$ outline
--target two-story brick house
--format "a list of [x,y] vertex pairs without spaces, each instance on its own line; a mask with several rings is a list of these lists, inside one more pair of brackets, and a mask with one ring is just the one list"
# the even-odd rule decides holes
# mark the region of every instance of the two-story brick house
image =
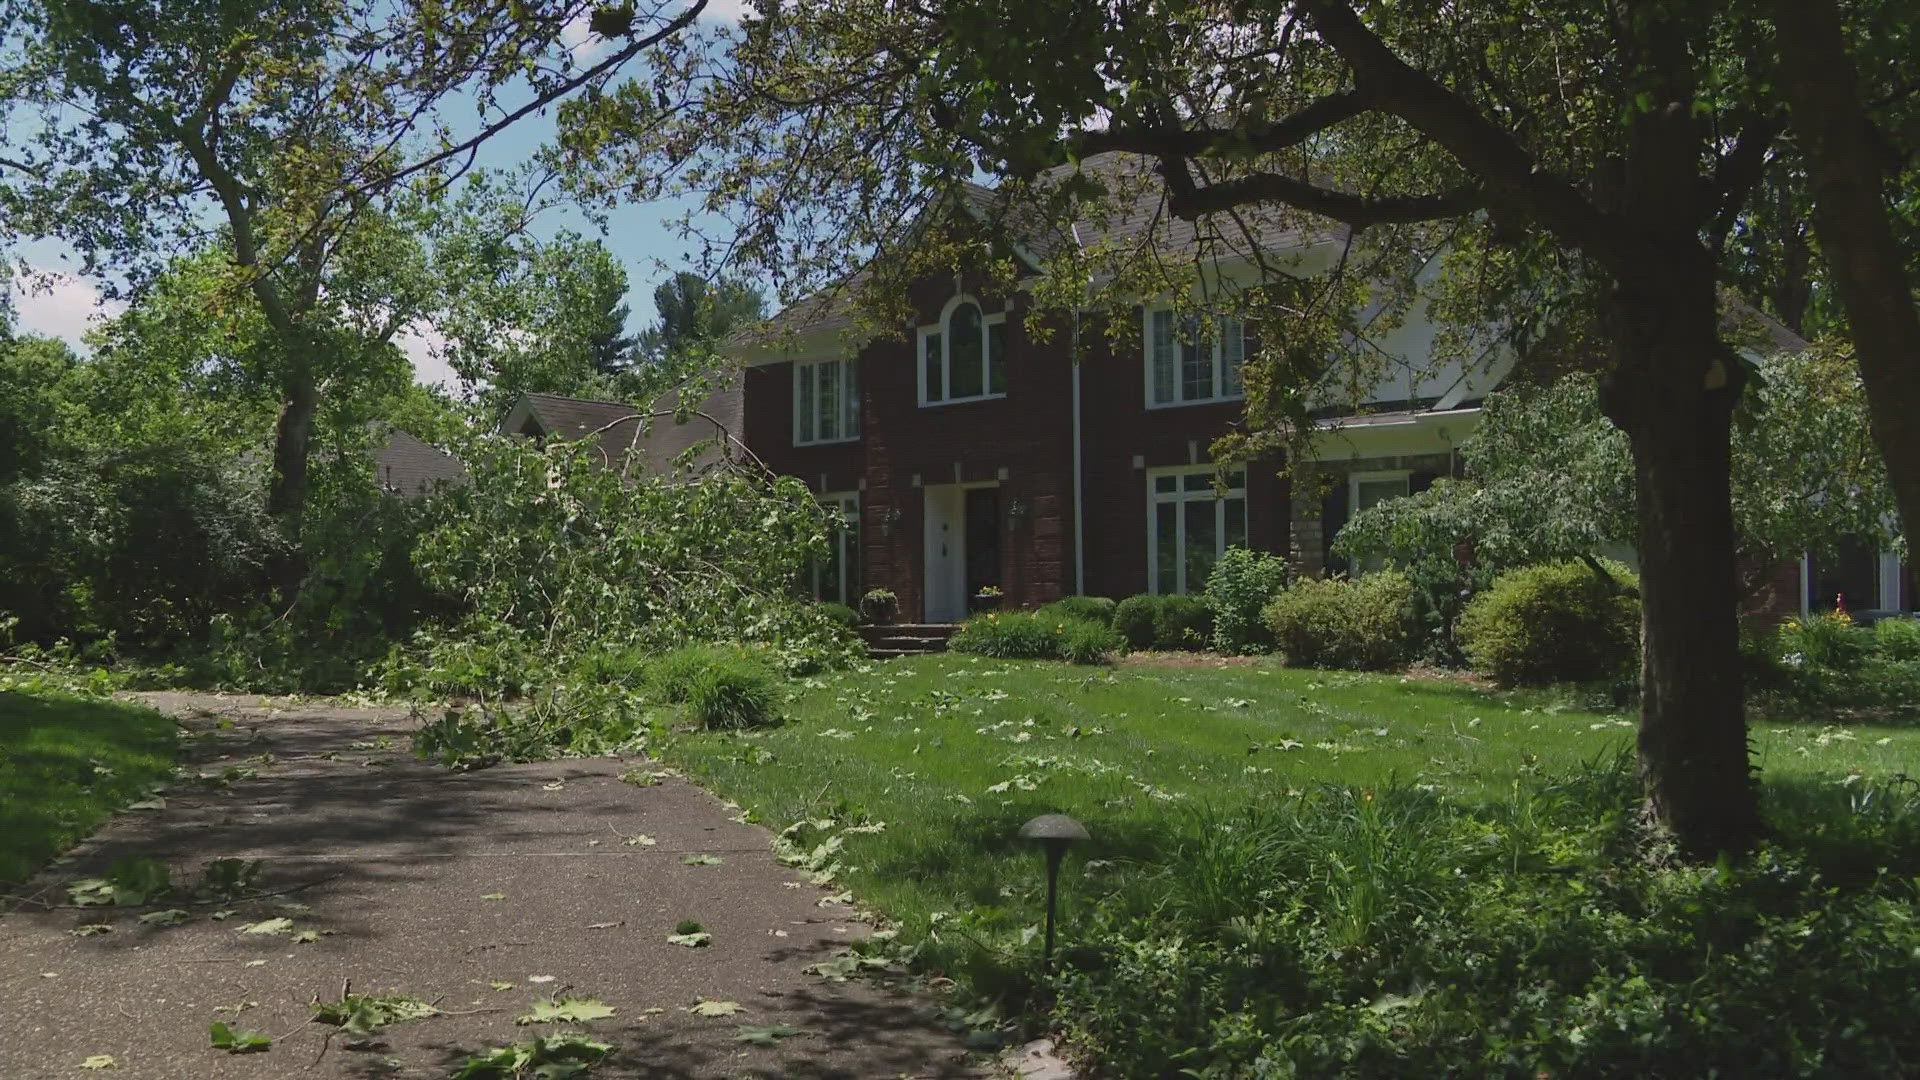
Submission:
[[[847,523],[810,585],[821,598],[852,604],[870,587],[894,591],[902,621],[951,622],[967,615],[973,595],[997,587],[1008,606],[1030,607],[1071,593],[1120,597],[1140,592],[1198,592],[1219,553],[1237,544],[1287,554],[1305,574],[1345,568],[1329,551],[1334,536],[1353,511],[1417,490],[1457,469],[1455,448],[1477,423],[1480,400],[1510,367],[1510,357],[1491,351],[1472,363],[1436,360],[1437,329],[1420,306],[1367,339],[1384,373],[1351,416],[1331,417],[1315,451],[1316,489],[1296,494],[1276,459],[1229,463],[1222,491],[1209,446],[1243,416],[1240,364],[1254,346],[1231,318],[1197,336],[1165,305],[1150,300],[1133,309],[1127,334],[1112,335],[1090,314],[1053,313],[1045,341],[1028,335],[1029,294],[992,295],[959,274],[930,275],[910,288],[912,320],[881,334],[859,329],[851,288],[800,302],[732,345],[739,367],[702,401],[693,422],[675,425],[661,402],[650,430],[641,433],[629,407],[528,396],[508,419],[504,429],[599,434],[610,460],[638,451],[657,466],[705,439],[716,453],[749,454],[776,472],[799,477]],[[1782,570],[1776,613],[1819,607],[1826,569],[1805,559]],[[1278,236],[1271,252],[1307,268],[1338,253],[1343,236]],[[1098,225],[1075,225],[1070,242],[1095,247],[1155,216],[1145,208]],[[1879,556],[1878,600],[1905,608],[1914,602],[1902,568]],[[1192,243],[1179,222],[1160,222],[1172,247]],[[993,193],[978,188],[973,204],[990,203]]]
[[[1208,447],[1242,416],[1241,363],[1251,346],[1237,320],[1222,318],[1210,333],[1194,334],[1166,306],[1145,302],[1134,311],[1139,332],[1111,337],[1092,320],[1059,315],[1054,334],[1037,341],[1025,331],[1030,297],[988,295],[957,275],[927,277],[910,290],[916,318],[889,334],[860,336],[845,293],[795,304],[736,350],[743,369],[707,411],[738,418],[740,442],[771,469],[805,479],[823,501],[840,508],[849,526],[815,583],[822,597],[852,603],[868,588],[885,587],[898,594],[902,618],[947,623],[967,614],[970,598],[989,586],[1003,590],[1008,606],[1030,606],[1073,593],[1122,597],[1137,592],[1198,592],[1218,554],[1234,544],[1291,554],[1309,573],[1326,566],[1331,536],[1352,508],[1417,489],[1453,468],[1453,447],[1473,426],[1479,399],[1502,372],[1495,356],[1478,365],[1432,364],[1434,328],[1414,315],[1370,343],[1391,360],[1362,417],[1349,418],[1324,440],[1321,466],[1339,474],[1326,497],[1296,499],[1276,460],[1233,463],[1221,492]],[[1339,237],[1293,237],[1286,241],[1304,262],[1338,248]],[[1094,246],[1111,236],[1076,226],[1073,241]]]

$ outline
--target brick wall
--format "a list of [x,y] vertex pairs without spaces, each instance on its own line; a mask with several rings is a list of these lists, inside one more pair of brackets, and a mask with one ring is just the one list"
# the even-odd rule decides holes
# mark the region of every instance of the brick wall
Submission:
[[[1000,489],[1002,576],[1009,606],[1032,607],[1074,591],[1071,327],[1063,323],[1049,340],[1035,341],[1024,329],[1025,308],[1018,300],[1007,316],[1008,393],[1005,398],[928,407],[919,406],[917,338],[913,331],[869,344],[858,354],[862,437],[858,442],[808,447],[793,446],[793,366],[781,363],[752,368],[746,375],[743,426],[748,446],[774,470],[800,477],[817,491],[861,491],[863,555],[862,589],[886,586],[899,596],[902,619],[919,619],[923,611],[925,487],[936,484],[997,482]],[[1207,445],[1240,417],[1239,402],[1152,410],[1145,408],[1145,361],[1137,339],[1115,350],[1097,332],[1083,331],[1082,394],[1085,453],[1085,590],[1118,597],[1145,590],[1147,583],[1147,468],[1207,462]],[[1271,461],[1248,468],[1249,543],[1272,550],[1285,549],[1288,487]],[[927,283],[916,300],[922,322],[931,324],[954,291],[950,281]],[[1025,515],[1008,513],[1017,499]]]

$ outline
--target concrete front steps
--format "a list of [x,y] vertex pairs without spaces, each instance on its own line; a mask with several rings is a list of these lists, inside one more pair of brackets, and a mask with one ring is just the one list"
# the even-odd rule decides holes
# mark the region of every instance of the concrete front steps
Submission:
[[866,643],[869,659],[886,659],[903,656],[921,655],[946,651],[948,639],[957,628],[957,624],[888,624],[884,625],[862,625],[858,630]]

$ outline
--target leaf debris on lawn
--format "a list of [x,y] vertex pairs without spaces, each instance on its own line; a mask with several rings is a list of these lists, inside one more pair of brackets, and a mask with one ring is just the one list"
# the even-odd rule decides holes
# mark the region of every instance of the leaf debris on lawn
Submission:
[[529,1013],[516,1018],[515,1023],[519,1025],[550,1023],[583,1023],[611,1017],[615,1014],[615,1009],[596,999],[588,998],[561,997],[534,1002]]
[[287,933],[293,929],[293,923],[290,918],[282,917],[276,917],[261,921],[244,925],[239,928],[240,933],[252,935],[277,935]]
[[212,1048],[223,1050],[230,1054],[238,1054],[268,1051],[271,1046],[271,1037],[261,1033],[247,1030],[236,1031],[224,1022],[216,1021],[209,1025],[209,1035]]

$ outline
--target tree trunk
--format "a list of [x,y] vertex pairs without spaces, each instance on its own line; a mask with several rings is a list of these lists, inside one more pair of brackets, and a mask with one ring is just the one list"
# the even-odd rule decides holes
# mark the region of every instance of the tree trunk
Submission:
[[1711,278],[1703,275],[1687,294],[1640,292],[1618,300],[1611,329],[1616,366],[1603,388],[1602,401],[1610,418],[1629,435],[1636,475],[1643,630],[1641,719],[1637,752],[1649,819],[1671,835],[1686,858],[1701,859],[1748,851],[1764,831],[1750,765],[1738,638],[1738,571],[1731,497],[1731,417],[1742,389],[1745,370],[1719,341]]
[[319,403],[319,391],[306,365],[298,365],[288,376],[283,387],[283,404],[277,421],[274,451],[274,469],[268,497],[268,511],[282,522],[289,541],[298,548],[308,493],[308,462],[313,426]]
[[1886,171],[1869,116],[1861,103],[1856,75],[1846,48],[1840,14],[1833,0],[1778,0],[1774,6],[1781,80],[1806,157],[1813,190],[1815,231],[1835,289],[1848,320],[1868,403],[1872,434],[1884,457],[1911,552],[1920,553],[1915,534],[1920,532],[1920,319],[1886,202]]

